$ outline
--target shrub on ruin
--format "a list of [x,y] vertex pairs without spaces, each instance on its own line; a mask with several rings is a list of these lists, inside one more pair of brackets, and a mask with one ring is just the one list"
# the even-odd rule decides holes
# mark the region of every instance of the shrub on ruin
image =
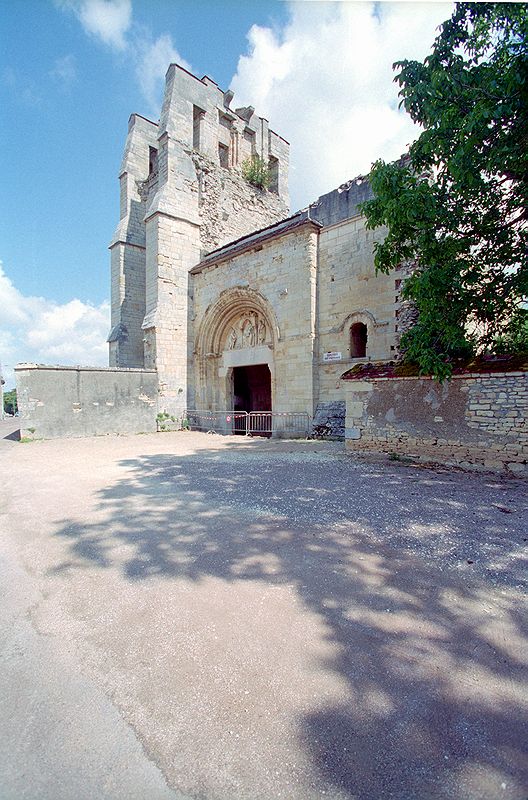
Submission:
[[253,155],[252,157],[245,160],[242,165],[242,175],[245,180],[252,185],[262,189],[267,189],[270,184],[270,172],[267,164],[259,155]]

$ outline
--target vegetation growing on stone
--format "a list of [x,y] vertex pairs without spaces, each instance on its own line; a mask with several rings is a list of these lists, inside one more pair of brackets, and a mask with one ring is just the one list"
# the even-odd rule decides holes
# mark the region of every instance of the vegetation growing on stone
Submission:
[[[450,360],[451,374],[492,373],[528,372],[528,353],[516,353],[512,354],[497,355],[489,354],[473,355],[462,358],[454,358]],[[406,361],[402,363],[397,363],[390,361],[383,363],[368,363],[358,364],[344,373],[341,378],[347,380],[359,379],[364,380],[383,378],[419,377],[425,374],[417,362]]]
[[396,64],[402,106],[424,130],[404,160],[393,165],[377,161],[369,177],[376,197],[362,206],[369,227],[387,226],[386,240],[375,244],[375,267],[386,274],[403,263],[415,262],[416,268],[404,287],[403,297],[413,300],[418,310],[417,324],[401,338],[407,360],[417,362],[422,372],[444,379],[454,370],[453,359],[481,352],[528,352],[528,327],[525,303],[528,292],[527,256],[528,248],[528,97],[527,90],[528,36],[528,6],[524,4],[460,3],[442,27],[431,54],[423,62],[403,61]]
[[528,361],[528,311],[524,308],[520,308],[508,327],[505,331],[497,335],[494,342],[494,351],[499,353],[510,354],[517,354],[524,353]]
[[267,164],[259,155],[253,155],[252,157],[245,160],[242,165],[242,174],[245,180],[252,185],[262,189],[267,189],[270,184],[270,172]]
[[407,362],[400,364],[394,367],[394,375],[398,377],[414,377],[420,375],[420,369],[419,365],[414,362],[405,361]]

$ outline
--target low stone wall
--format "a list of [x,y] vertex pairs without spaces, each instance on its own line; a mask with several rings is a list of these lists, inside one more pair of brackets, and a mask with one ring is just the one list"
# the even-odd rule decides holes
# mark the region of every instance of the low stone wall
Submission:
[[349,450],[379,452],[410,456],[419,460],[460,466],[464,468],[507,472],[528,476],[528,373],[513,373],[471,374],[456,376],[443,384],[427,378],[375,378],[368,381],[352,380],[344,381],[347,393],[346,446]]
[[78,437],[111,434],[128,434],[156,431],[156,424],[158,385],[157,374],[155,370],[49,366],[30,364],[16,366],[15,372],[22,438],[40,439]]

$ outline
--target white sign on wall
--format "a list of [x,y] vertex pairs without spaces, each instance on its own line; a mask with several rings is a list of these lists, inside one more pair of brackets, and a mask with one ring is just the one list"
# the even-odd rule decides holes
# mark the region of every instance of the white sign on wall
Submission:
[[326,362],[340,361],[342,359],[342,355],[341,352],[326,352],[323,356],[323,361]]

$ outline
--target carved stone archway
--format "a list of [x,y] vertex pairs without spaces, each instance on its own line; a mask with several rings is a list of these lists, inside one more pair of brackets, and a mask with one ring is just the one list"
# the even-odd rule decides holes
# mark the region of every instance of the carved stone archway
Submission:
[[264,296],[255,290],[239,286],[223,291],[215,302],[208,307],[199,325],[195,345],[195,369],[196,407],[212,409],[230,409],[233,399],[232,375],[234,367],[268,364],[271,375],[271,391],[274,395],[274,363],[273,354],[276,343],[280,340],[280,331],[271,306]]

